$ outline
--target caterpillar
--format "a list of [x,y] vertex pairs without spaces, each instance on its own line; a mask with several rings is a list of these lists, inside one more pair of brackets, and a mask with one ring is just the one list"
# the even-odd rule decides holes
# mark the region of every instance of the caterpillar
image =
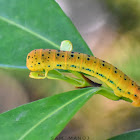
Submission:
[[120,70],[112,65],[102,60],[95,57],[91,56],[90,55],[76,52],[64,51],[49,49],[37,49],[32,51],[27,55],[26,63],[27,67],[31,72],[33,74],[33,73],[37,75],[34,75],[30,75],[30,77],[38,79],[42,79],[46,77],[46,75],[43,77],[41,73],[41,72],[45,71],[46,73],[50,70],[57,69],[71,70],[81,72],[93,76],[106,83],[109,87],[113,89],[115,95],[119,96],[120,97],[125,97],[130,99],[134,102],[131,104],[137,107],[140,107],[140,86],[139,86]]

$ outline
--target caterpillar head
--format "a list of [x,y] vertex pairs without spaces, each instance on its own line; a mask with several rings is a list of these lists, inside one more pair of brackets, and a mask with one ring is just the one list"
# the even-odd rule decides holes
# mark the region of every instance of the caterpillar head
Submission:
[[26,64],[27,68],[31,71],[43,71],[42,63],[41,58],[42,49],[38,49],[31,51],[27,56],[26,60]]
[[132,104],[133,105],[136,107],[140,107],[140,86],[138,86],[135,91],[134,94],[134,98]]

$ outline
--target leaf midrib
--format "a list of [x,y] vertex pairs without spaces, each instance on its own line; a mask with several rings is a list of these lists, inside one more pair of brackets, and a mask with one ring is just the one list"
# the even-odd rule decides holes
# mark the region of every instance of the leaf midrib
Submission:
[[34,36],[35,36],[40,39],[52,45],[56,48],[59,49],[59,46],[48,39],[41,35],[31,30],[30,29],[23,26],[19,24],[4,17],[0,16],[0,20],[4,21],[19,28],[22,29],[22,30],[27,32],[33,35]]
[[[20,137],[19,140],[23,140],[27,135],[37,127],[43,122],[49,118],[51,116],[63,108],[76,100],[81,97],[85,95],[86,94],[90,93],[92,91],[94,94],[98,89],[98,88],[94,89],[93,91],[93,89],[90,90],[81,95],[78,96],[64,104],[55,110],[51,113],[49,114],[38,122],[39,123],[35,123],[37,124],[33,126]],[[94,93],[94,90],[96,91]]]

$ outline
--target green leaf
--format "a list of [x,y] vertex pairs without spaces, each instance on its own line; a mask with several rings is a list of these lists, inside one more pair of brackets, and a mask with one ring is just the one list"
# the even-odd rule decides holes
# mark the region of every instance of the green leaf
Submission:
[[113,137],[108,140],[139,140],[140,138],[140,129],[137,130],[128,132],[114,137]]
[[26,57],[28,53],[34,49],[41,49],[39,48],[48,49],[46,48],[53,49],[59,49],[59,47],[61,43],[61,41],[66,40],[70,40],[72,43],[74,47],[73,51],[81,52],[86,53],[92,55],[92,53],[83,39],[75,27],[70,20],[61,9],[59,5],[53,0],[10,0],[12,1],[6,0],[0,0],[0,56],[0,67],[7,67],[26,68]]
[[19,107],[7,112],[0,115],[0,139],[3,140],[14,140],[16,139],[21,140],[26,139],[31,140],[39,140],[40,138],[43,140],[53,140],[62,130],[65,126],[71,119],[76,112],[80,109],[83,104],[99,90],[99,88],[86,88],[84,89],[76,90],[56,95],[36,101]]
[[76,72],[72,71],[69,72],[75,73],[75,75],[79,78],[70,77],[72,76],[67,76],[63,74],[57,70],[50,70],[48,73],[47,77],[48,79],[52,79],[63,80],[77,87],[83,87],[90,86],[90,83],[89,83],[82,78],[81,74],[75,71]]
[[103,96],[107,98],[115,101],[122,100],[132,103],[132,100],[128,99],[130,98],[123,97],[119,97],[115,95],[113,90],[110,88],[104,87],[100,87],[100,89],[97,94],[103,95]]

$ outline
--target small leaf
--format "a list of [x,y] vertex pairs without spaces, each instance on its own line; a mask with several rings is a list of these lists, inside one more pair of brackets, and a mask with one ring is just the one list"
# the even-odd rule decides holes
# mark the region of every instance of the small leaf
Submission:
[[123,97],[119,97],[115,95],[113,90],[111,88],[101,87],[100,88],[100,89],[97,94],[103,95],[103,96],[107,98],[115,101],[120,100],[122,100],[132,103],[132,100],[128,99],[130,98]]
[[50,70],[48,73],[47,77],[48,79],[52,79],[63,80],[77,87],[79,87],[85,82],[81,79],[79,79],[72,77],[64,75],[60,72],[57,70]]

